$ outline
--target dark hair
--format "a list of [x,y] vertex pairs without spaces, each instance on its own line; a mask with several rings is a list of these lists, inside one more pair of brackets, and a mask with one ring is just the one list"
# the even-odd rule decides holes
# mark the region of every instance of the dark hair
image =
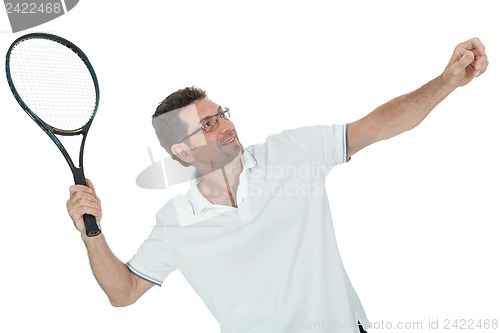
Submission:
[[195,102],[195,101],[203,99],[207,97],[205,91],[199,88],[194,86],[190,87],[187,87],[183,89],[180,89],[166,97],[158,106],[155,112],[152,117],[155,117],[165,113],[171,111],[185,107]]
[[[205,91],[199,88],[193,86],[180,89],[166,97],[158,106],[155,112],[152,116],[152,118],[162,115],[168,112],[174,111],[187,106],[201,99],[207,98]],[[188,125],[181,120],[178,112],[172,112],[172,116],[166,124],[164,129],[162,130],[166,144],[162,145],[172,157],[185,166],[189,165],[175,156],[170,149],[173,144],[177,143],[188,134],[187,131]]]

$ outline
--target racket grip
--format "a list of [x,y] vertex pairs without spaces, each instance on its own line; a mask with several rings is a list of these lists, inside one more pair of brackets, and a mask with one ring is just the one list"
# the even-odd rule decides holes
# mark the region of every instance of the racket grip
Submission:
[[93,237],[97,236],[102,232],[97,224],[96,219],[93,215],[86,214],[85,213],[83,217],[84,219],[84,223],[86,230],[86,235],[89,237]]
[[[84,214],[83,216],[85,228],[86,228],[86,233],[87,237],[93,237],[97,236],[102,233],[97,223],[95,216],[88,214]],[[74,169],[73,172],[75,184],[83,185],[88,186],[82,169]]]

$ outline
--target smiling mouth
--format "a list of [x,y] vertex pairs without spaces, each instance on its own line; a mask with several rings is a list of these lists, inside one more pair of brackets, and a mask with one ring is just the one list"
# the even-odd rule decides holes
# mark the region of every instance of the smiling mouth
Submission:
[[234,141],[235,141],[236,137],[233,137],[228,140],[223,142],[223,145],[225,145],[229,144]]
[[225,137],[221,139],[221,146],[223,146],[228,145],[232,143],[237,139],[238,139],[237,133],[234,131],[229,132],[231,133],[226,133]]

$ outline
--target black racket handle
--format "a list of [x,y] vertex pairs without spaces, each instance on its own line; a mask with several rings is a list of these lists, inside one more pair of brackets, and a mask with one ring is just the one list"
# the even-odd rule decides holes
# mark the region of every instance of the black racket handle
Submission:
[[[84,214],[83,219],[84,217],[84,224],[86,229],[86,233],[87,237],[93,237],[97,236],[102,233],[97,223],[95,216],[88,214]],[[74,169],[73,172],[75,183],[75,184],[88,186],[84,174],[83,176],[83,171],[80,169]]]
[[102,232],[97,224],[96,218],[92,215],[86,214],[85,213],[83,217],[84,219],[84,223],[86,230],[86,235],[89,237],[93,237],[97,236]]

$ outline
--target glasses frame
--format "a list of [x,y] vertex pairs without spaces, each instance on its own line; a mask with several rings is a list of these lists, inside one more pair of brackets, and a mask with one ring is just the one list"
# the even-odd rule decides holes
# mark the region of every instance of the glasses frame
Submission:
[[[220,107],[218,112],[217,114],[206,117],[200,122],[201,127],[186,136],[180,141],[177,143],[181,143],[188,139],[192,136],[198,133],[203,130],[206,134],[215,130],[219,127],[219,118],[222,119],[226,119],[226,120],[230,119],[230,112],[229,108],[225,107],[224,108]],[[207,130],[208,126],[203,126],[203,123],[207,122],[210,119],[214,118],[215,117],[216,122],[214,126],[209,130]]]

